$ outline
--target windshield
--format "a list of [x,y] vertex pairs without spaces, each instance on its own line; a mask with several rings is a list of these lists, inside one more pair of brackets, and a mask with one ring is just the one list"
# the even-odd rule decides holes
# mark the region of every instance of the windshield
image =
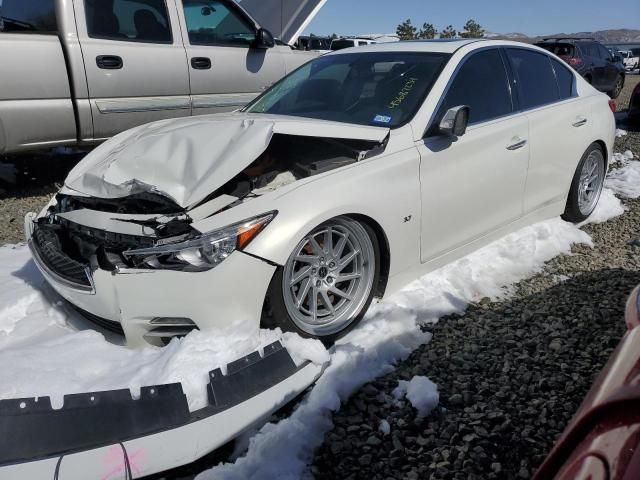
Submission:
[[330,55],[318,58],[302,67],[283,79],[244,109],[250,113],[263,113],[298,116],[365,125],[382,126],[395,128],[405,124],[415,115],[450,56],[442,53],[415,53],[378,52]]

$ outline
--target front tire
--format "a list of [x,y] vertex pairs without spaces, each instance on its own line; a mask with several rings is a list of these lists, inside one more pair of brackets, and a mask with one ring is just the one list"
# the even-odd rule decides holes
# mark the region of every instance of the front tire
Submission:
[[582,157],[573,178],[564,214],[561,216],[564,220],[575,223],[579,223],[587,219],[594,211],[598,203],[604,184],[606,173],[606,164],[604,152],[600,144],[594,143],[587,150]]
[[306,338],[317,338],[329,345],[352,329],[363,317],[372,301],[380,275],[380,248],[375,234],[369,226],[345,215],[328,221],[313,230],[298,243],[285,265],[276,271],[268,289],[263,318],[263,326],[295,332]]

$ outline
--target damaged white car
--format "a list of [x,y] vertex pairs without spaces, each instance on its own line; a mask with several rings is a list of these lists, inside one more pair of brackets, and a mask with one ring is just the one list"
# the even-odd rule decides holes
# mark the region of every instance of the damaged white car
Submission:
[[524,225],[562,214],[567,221],[582,221],[594,211],[600,195],[615,136],[615,124],[607,96],[594,89],[556,57],[541,49],[511,42],[466,40],[443,42],[402,42],[344,50],[316,59],[289,75],[240,112],[152,123],[118,135],[93,151],[70,173],[63,188],[39,214],[26,215],[27,238],[35,260],[48,282],[68,301],[101,325],[123,331],[130,345],[161,344],[196,329],[221,331],[239,325],[275,327],[331,342],[354,326],[374,299],[392,293],[415,278]]

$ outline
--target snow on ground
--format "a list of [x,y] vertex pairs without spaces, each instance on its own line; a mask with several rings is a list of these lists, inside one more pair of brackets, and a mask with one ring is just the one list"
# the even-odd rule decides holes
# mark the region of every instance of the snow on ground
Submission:
[[627,135],[629,133],[625,130],[621,129],[616,129],[616,130],[615,134],[617,138],[619,138]]
[[415,376],[409,381],[400,380],[397,388],[393,390],[392,395],[398,400],[406,398],[417,411],[417,419],[425,418],[439,403],[439,394],[437,385],[425,376]]
[[623,165],[621,167],[614,170],[608,175],[605,185],[609,189],[621,196],[629,198],[636,198],[640,197],[640,161],[633,160],[634,156],[629,150],[617,160]]
[[[469,303],[479,301],[484,297],[499,298],[509,294],[509,286],[541,269],[546,261],[561,253],[569,253],[572,243],[592,243],[589,234],[557,218],[524,228],[470,255],[421,278],[387,300],[372,306],[362,323],[327,353],[320,343],[275,331],[242,328],[242,333],[223,336],[197,331],[163,349],[151,347],[133,351],[111,342],[100,333],[88,328],[78,316],[69,310],[46,284],[31,261],[26,246],[0,247],[0,364],[11,367],[0,370],[0,398],[52,395],[54,404],[61,405],[63,394],[130,387],[135,394],[140,386],[182,381],[192,410],[204,405],[206,377],[208,371],[281,338],[297,360],[309,359],[317,363],[329,362],[323,375],[290,416],[276,423],[267,423],[249,441],[248,452],[233,463],[220,465],[202,474],[200,479],[298,478],[310,475],[306,468],[325,434],[332,427],[330,416],[359,387],[377,377],[393,370],[395,363],[405,358],[420,345],[430,342],[430,335],[420,329],[420,324],[435,321],[443,315],[463,311]],[[623,212],[622,205],[606,188],[596,215],[599,222]],[[635,180],[631,173],[614,173],[612,177],[622,182],[611,186],[621,193],[626,183]]]

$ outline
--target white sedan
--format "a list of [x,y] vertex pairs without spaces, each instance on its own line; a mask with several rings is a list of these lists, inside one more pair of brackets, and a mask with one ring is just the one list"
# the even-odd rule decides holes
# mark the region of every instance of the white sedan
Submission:
[[373,299],[391,294],[415,278],[523,226],[559,215],[571,222],[583,222],[596,208],[612,151],[616,126],[607,96],[598,92],[555,56],[539,48],[506,41],[455,40],[382,44],[344,50],[316,59],[290,74],[239,113],[155,122],[118,135],[93,151],[70,173],[63,188],[41,212],[26,217],[27,236],[37,266],[59,294],[100,324],[124,332],[130,345],[163,344],[196,328],[223,331],[230,328],[278,327],[330,343],[353,327],[363,316]]

